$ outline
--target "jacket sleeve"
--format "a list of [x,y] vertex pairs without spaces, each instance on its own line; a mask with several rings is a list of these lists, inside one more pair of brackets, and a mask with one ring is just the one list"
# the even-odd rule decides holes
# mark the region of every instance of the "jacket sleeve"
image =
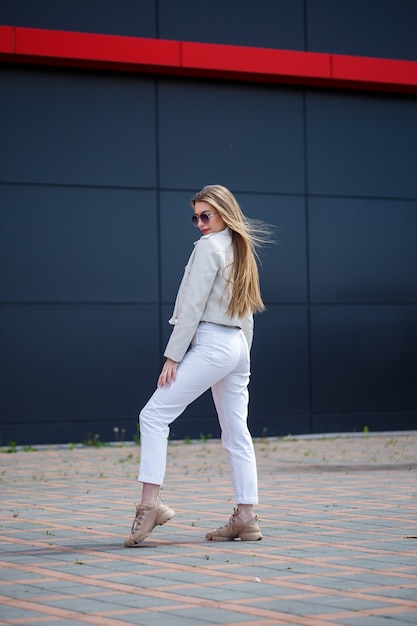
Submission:
[[172,332],[164,353],[164,356],[178,362],[182,360],[190,345],[202,317],[217,274],[220,268],[219,256],[217,251],[208,238],[202,238],[196,244],[192,260],[187,269],[180,287],[181,293],[181,307]]

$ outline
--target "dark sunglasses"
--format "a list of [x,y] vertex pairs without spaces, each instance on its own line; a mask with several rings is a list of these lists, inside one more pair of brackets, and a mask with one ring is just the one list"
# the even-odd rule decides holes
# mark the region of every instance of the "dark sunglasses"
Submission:
[[209,213],[203,213],[199,215],[194,214],[191,219],[194,226],[198,227],[199,219],[204,224],[208,224],[209,221],[211,217],[217,214],[218,213],[207,214]]

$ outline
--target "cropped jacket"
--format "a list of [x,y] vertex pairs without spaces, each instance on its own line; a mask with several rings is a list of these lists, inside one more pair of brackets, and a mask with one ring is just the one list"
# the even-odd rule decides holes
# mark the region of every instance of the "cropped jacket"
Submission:
[[188,261],[178,292],[172,316],[168,322],[174,326],[163,356],[178,362],[182,360],[190,345],[200,322],[208,322],[222,325],[240,327],[243,331],[250,350],[253,334],[253,315],[249,312],[243,317],[231,317],[227,312],[228,303],[230,299],[229,268],[233,260],[232,240],[229,229],[227,228],[222,231],[202,236],[194,245],[194,249]]

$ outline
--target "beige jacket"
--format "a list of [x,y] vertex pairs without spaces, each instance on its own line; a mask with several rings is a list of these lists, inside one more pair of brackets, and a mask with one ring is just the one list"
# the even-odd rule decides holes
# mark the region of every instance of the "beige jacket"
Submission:
[[226,227],[223,231],[202,236],[194,245],[194,249],[185,268],[185,272],[179,288],[172,317],[169,321],[174,327],[167,345],[164,356],[178,362],[182,360],[190,345],[198,326],[201,321],[240,327],[244,333],[250,350],[253,334],[253,317],[250,312],[243,318],[236,317],[232,318],[226,312],[228,304],[227,292],[229,287],[227,282],[228,272],[228,267],[233,260],[230,231]]

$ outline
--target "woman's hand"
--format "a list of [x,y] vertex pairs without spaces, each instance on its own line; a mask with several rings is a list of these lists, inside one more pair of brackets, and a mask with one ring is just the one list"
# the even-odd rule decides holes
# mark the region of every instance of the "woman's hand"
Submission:
[[169,386],[173,382],[174,382],[176,378],[176,374],[178,363],[168,358],[165,362],[162,369],[161,373],[158,379],[158,387]]

